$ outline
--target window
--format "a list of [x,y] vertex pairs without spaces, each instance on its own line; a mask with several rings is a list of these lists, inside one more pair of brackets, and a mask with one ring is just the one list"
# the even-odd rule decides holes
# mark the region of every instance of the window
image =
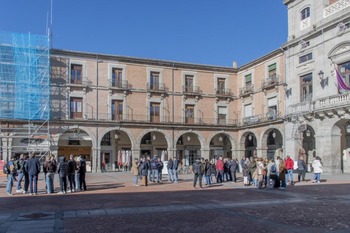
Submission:
[[119,121],[123,120],[123,101],[121,100],[113,100],[112,103],[112,120],[116,120]]
[[190,124],[194,124],[194,105],[186,105],[185,108],[185,123]]
[[151,72],[150,75],[150,89],[153,90],[159,90],[160,85],[159,83],[159,79],[160,73],[158,72]]
[[304,8],[301,12],[301,20],[303,20],[310,17],[310,7],[308,7]]
[[101,141],[101,146],[110,146],[111,144],[111,135],[109,131],[108,133],[106,133],[103,137]]
[[305,62],[313,59],[313,57],[312,53],[311,53],[304,55],[300,57],[299,58],[299,63],[304,63]]
[[82,65],[72,64],[71,65],[71,78],[70,83],[77,84],[82,84]]
[[225,94],[225,78],[218,78],[217,81],[217,94]]
[[193,92],[193,88],[194,76],[192,75],[185,75],[185,92],[189,92],[189,93]]
[[276,62],[275,64],[269,65],[268,68],[268,78],[271,80],[275,80],[276,78],[276,74],[277,76],[276,71]]
[[311,101],[312,99],[312,75],[311,73],[300,77],[301,79],[301,102],[306,101]]
[[123,70],[119,68],[113,68],[112,71],[112,86],[115,87],[122,87],[122,74]]
[[272,97],[274,98],[268,98],[267,102],[268,107],[268,111],[267,115],[269,118],[270,119],[274,119],[277,113],[277,97]]
[[350,85],[350,61],[347,62],[339,65],[339,72],[343,78],[347,85]]
[[227,108],[228,107],[224,107],[220,106],[218,108],[218,124],[223,125],[221,124],[226,124]]
[[151,103],[150,108],[150,121],[153,122],[160,122],[160,104],[158,103]]
[[248,90],[252,84],[251,78],[252,80],[252,75],[250,74],[248,75],[246,75],[245,78],[245,85],[247,88]]
[[252,115],[252,104],[248,104],[244,106],[244,116],[245,118],[253,116]]
[[81,98],[72,97],[71,99],[70,97],[70,118],[73,119],[82,118],[83,107],[82,103],[83,99]]

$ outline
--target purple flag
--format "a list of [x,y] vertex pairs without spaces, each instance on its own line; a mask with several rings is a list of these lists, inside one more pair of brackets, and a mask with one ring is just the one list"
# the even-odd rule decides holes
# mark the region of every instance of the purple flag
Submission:
[[338,85],[338,89],[342,89],[345,90],[350,91],[350,87],[345,83],[341,75],[337,69],[335,68],[337,79]]

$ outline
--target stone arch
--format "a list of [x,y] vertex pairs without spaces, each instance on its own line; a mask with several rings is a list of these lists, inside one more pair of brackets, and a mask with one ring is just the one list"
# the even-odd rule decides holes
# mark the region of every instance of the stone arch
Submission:
[[279,127],[273,127],[266,129],[261,135],[261,139],[260,137],[262,148],[262,155],[264,158],[268,158],[270,159],[274,158],[275,150],[281,148],[283,148],[283,134],[280,129]]
[[102,145],[101,144],[102,139],[105,134],[114,130],[119,131],[121,131],[127,134],[131,142],[132,149],[133,148],[135,147],[135,143],[136,143],[134,135],[130,132],[130,130],[126,128],[116,127],[109,127],[111,128],[107,128],[101,131],[100,135],[102,136],[100,137],[99,138],[98,145]]
[[[240,145],[241,157],[249,156],[247,157],[258,155],[256,149],[260,147],[258,137],[258,133],[253,129],[249,129],[244,131],[243,131],[240,137]],[[252,140],[252,142],[249,142],[253,145],[251,147],[250,145],[248,151],[246,146],[247,140],[249,140],[250,141]],[[253,136],[251,140],[249,139],[249,135]]]

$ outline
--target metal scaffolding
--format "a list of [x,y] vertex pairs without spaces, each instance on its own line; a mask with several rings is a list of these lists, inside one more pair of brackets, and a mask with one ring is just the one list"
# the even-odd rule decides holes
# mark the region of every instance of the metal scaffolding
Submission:
[[[50,60],[49,39],[47,36],[28,34],[23,34],[0,31],[0,118],[1,124],[0,128],[2,144],[12,145],[10,149],[8,145],[5,153],[2,146],[2,154],[7,154],[7,158],[16,152],[35,153],[41,154],[45,151],[49,151],[49,141],[50,136],[49,131],[50,107]],[[11,122],[12,127],[6,127],[5,122]],[[21,147],[21,149],[15,149],[16,146]]]

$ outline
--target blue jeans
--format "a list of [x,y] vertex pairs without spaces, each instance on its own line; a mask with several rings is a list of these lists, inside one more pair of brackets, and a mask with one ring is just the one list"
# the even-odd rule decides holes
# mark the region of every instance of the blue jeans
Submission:
[[172,169],[168,169],[168,181],[173,182],[174,180],[173,173]]
[[206,180],[206,184],[209,185],[211,184],[211,176],[209,175],[210,176],[205,176]]
[[80,183],[80,174],[78,173],[75,174],[76,186],[76,190],[80,191],[81,190],[80,187],[81,186]]
[[6,192],[11,194],[12,192],[12,190],[14,178],[12,174],[8,174],[7,180],[6,191]]
[[178,173],[177,169],[172,169],[172,173],[174,182],[177,183],[178,181]]
[[321,173],[314,173],[314,180],[318,182],[320,182],[320,177]]
[[152,170],[148,169],[148,174],[147,178],[148,176],[148,181],[151,181],[151,171]]
[[48,172],[47,174],[46,172],[46,179],[47,193],[54,193],[54,173],[52,173]]
[[133,175],[133,185],[138,185],[138,176],[137,175]]
[[293,183],[293,169],[289,169],[291,170],[287,170],[286,179],[287,184],[289,182]]
[[159,182],[159,174],[158,170],[154,169],[156,170],[152,170],[152,174],[151,181],[155,182],[153,181],[155,181],[155,176],[157,176],[157,182]]
[[24,177],[24,176],[23,172],[19,172],[21,173],[18,173],[18,176],[17,181],[18,179],[16,190],[21,190],[22,188],[21,184]]
[[38,176],[36,175],[29,174],[29,179],[30,193],[37,193],[37,186]]

